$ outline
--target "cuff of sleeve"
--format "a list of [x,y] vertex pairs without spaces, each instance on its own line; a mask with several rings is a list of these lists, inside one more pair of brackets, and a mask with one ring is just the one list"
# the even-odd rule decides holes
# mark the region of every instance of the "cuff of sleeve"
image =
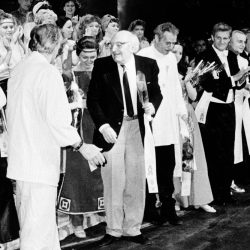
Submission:
[[100,125],[99,132],[102,133],[102,131],[106,128],[110,126],[107,122],[105,125],[104,123],[101,127]]

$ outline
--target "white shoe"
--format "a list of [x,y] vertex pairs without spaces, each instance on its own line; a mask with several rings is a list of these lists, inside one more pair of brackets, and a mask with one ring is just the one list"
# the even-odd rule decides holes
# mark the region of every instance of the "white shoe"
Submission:
[[86,238],[86,234],[84,228],[83,230],[83,226],[76,226],[78,227],[74,227],[74,233],[76,237],[81,238]]
[[204,210],[205,212],[212,213],[216,213],[216,210],[214,208],[207,204],[204,205],[196,206],[195,207],[196,209],[200,208]]
[[232,182],[231,189],[232,191],[236,193],[245,193],[245,189],[244,188],[240,188],[240,187],[233,183]]
[[180,205],[179,204],[175,204],[175,211],[180,211]]

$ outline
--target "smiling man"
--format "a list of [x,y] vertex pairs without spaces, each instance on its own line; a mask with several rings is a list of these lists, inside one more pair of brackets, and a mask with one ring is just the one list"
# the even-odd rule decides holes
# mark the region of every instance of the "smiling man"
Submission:
[[[223,65],[221,72],[211,74],[204,79],[201,84],[205,91],[202,96],[200,101],[197,106],[196,110],[196,114],[200,113],[197,111],[202,110],[201,114],[207,118],[202,121],[201,120],[199,115],[198,116],[199,121],[202,122],[201,127],[202,136],[206,157],[210,182],[214,197],[214,202],[220,205],[225,205],[232,202],[235,202],[230,195],[230,188],[233,176],[234,152],[235,128],[235,107],[234,103],[235,95],[235,89],[240,88],[239,81],[248,70],[248,68],[240,70],[239,67],[236,54],[227,50],[231,38],[232,28],[228,25],[224,23],[219,23],[213,26],[212,37],[213,43],[200,58],[207,62],[214,62],[219,66]],[[208,105],[202,105],[202,103],[206,103]]]
[[[102,168],[101,171],[104,187],[104,203],[107,223],[106,234],[99,244],[101,246],[109,245],[122,236],[136,243],[144,244],[148,241],[140,232],[144,212],[145,198],[145,169],[143,143],[144,137],[144,123],[143,114],[154,115],[160,104],[162,98],[158,84],[158,74],[159,70],[154,60],[134,55],[135,47],[139,47],[139,41],[133,34],[127,31],[120,31],[115,35],[111,41],[111,49],[112,55],[107,57],[96,59],[93,70],[87,97],[87,104],[88,108],[96,127],[93,142],[101,147],[107,160],[107,165]],[[145,75],[149,97],[149,102],[143,106],[138,101],[136,78],[137,71],[141,71]]]

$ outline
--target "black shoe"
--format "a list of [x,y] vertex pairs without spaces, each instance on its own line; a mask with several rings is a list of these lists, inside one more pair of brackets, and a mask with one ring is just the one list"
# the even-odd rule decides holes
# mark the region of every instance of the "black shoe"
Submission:
[[100,246],[100,247],[109,245],[118,240],[119,240],[119,237],[117,237],[107,234],[105,234],[103,238],[98,242],[98,246]]
[[134,236],[124,236],[123,238],[129,241],[140,244],[144,245],[149,243],[149,239],[141,234],[140,235]]
[[183,222],[177,215],[172,217],[171,217],[166,220],[170,223],[170,224],[176,226],[184,224],[183,223]]
[[225,201],[225,205],[236,205],[238,202],[236,199],[231,196],[230,196],[226,198]]

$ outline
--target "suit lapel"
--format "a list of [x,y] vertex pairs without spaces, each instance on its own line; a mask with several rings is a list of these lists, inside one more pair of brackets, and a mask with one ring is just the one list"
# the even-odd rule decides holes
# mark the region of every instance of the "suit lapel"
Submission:
[[122,91],[121,86],[119,74],[118,70],[118,66],[117,65],[112,58],[109,59],[111,59],[110,63],[109,72],[107,72],[104,76],[109,85],[113,88],[114,91],[116,96],[123,106],[123,104]]
[[229,50],[228,57],[228,62],[230,70],[231,75],[235,75],[236,74],[240,71],[238,63],[237,56],[236,54]]

